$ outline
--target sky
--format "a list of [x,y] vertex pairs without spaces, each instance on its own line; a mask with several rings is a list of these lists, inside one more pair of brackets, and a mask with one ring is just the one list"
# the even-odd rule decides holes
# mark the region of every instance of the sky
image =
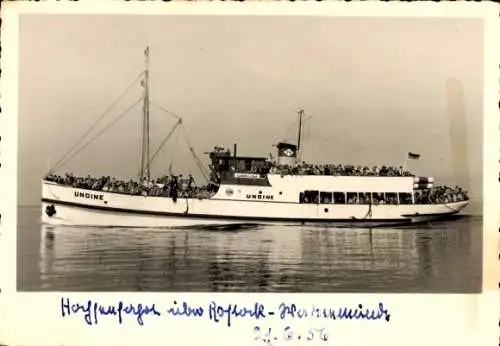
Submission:
[[[150,46],[151,101],[182,117],[189,141],[202,161],[207,162],[205,152],[220,144],[231,149],[238,142],[238,155],[266,156],[277,149],[272,146],[282,140],[296,141],[299,109],[304,108],[306,119],[302,141],[304,160],[313,163],[335,163],[362,165],[402,165],[409,151],[420,154],[420,160],[409,162],[407,167],[419,175],[434,177],[438,183],[460,185],[468,189],[474,201],[482,197],[483,32],[481,20],[467,19],[229,16],[25,15],[20,19],[19,44],[19,205],[36,205],[40,201],[41,179],[51,165],[56,163],[126,89],[144,68],[144,47]],[[113,127],[76,156],[57,172],[135,177],[139,167],[141,108],[139,104]],[[201,179],[182,132],[171,137],[152,167],[153,174],[164,174],[171,163],[177,173],[192,173]],[[175,123],[176,119],[151,105],[152,153]],[[137,83],[106,117],[93,134],[115,119],[141,96],[141,85]],[[481,212],[480,204],[471,209]]]

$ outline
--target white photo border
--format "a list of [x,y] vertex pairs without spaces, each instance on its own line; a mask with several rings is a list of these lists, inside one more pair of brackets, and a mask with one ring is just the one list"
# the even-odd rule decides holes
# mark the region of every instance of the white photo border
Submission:
[[[0,212],[1,216],[0,233],[0,343],[7,345],[83,345],[96,344],[103,341],[118,344],[139,342],[149,344],[210,342],[255,344],[252,324],[242,322],[230,329],[217,325],[195,321],[167,319],[168,323],[154,322],[144,328],[106,324],[92,329],[76,321],[62,320],[58,308],[62,293],[17,293],[17,191],[18,169],[17,161],[18,65],[18,43],[19,17],[26,14],[77,14],[182,15],[275,15],[383,17],[428,17],[481,18],[484,23],[484,95],[483,112],[483,291],[479,294],[454,295],[450,294],[282,294],[278,295],[240,294],[124,293],[120,294],[78,293],[67,295],[79,299],[99,299],[104,302],[119,299],[151,301],[189,298],[193,302],[202,302],[208,299],[244,303],[258,300],[270,304],[287,299],[298,303],[323,302],[334,304],[363,301],[375,303],[381,300],[392,306],[393,322],[387,327],[373,326],[359,321],[332,327],[336,344],[367,343],[374,345],[385,343],[420,345],[425,342],[465,345],[475,344],[492,345],[498,343],[499,299],[499,273],[500,185],[497,179],[499,173],[500,129],[500,48],[498,44],[500,33],[498,5],[491,3],[445,2],[438,3],[354,2],[234,2],[136,2],[104,1],[66,2],[47,1],[38,3],[28,2],[7,2],[2,4],[0,105],[2,110],[0,117]],[[291,321],[294,326],[302,323]]]

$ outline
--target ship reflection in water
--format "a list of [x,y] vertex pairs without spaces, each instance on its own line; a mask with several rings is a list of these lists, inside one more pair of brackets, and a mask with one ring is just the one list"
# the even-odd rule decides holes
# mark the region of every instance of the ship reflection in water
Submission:
[[[42,226],[38,225],[39,247],[39,278],[34,277],[36,271],[32,267],[36,256],[29,256],[29,251],[22,255],[18,285],[20,290],[139,291],[171,291],[322,292],[477,292],[481,290],[481,270],[482,218],[464,216],[448,222],[432,224],[430,228],[373,229],[353,228],[336,228],[320,226],[247,226],[240,229],[198,229],[152,230]],[[19,230],[26,249],[36,230],[26,226]]]

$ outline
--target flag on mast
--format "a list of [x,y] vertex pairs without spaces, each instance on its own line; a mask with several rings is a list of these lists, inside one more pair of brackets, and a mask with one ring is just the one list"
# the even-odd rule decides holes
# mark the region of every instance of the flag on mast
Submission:
[[149,56],[149,46],[147,47],[146,48],[144,51],[145,56]]
[[408,159],[418,160],[420,158],[420,154],[409,152],[408,153]]

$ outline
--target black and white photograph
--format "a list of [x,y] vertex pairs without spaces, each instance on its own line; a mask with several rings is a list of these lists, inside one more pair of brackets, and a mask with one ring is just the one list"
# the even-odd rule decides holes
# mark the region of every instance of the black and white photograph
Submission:
[[132,292],[428,293],[481,293],[483,280],[483,156],[484,38],[483,21],[474,18],[239,15],[210,15],[26,14],[19,17],[17,283],[17,291]]

